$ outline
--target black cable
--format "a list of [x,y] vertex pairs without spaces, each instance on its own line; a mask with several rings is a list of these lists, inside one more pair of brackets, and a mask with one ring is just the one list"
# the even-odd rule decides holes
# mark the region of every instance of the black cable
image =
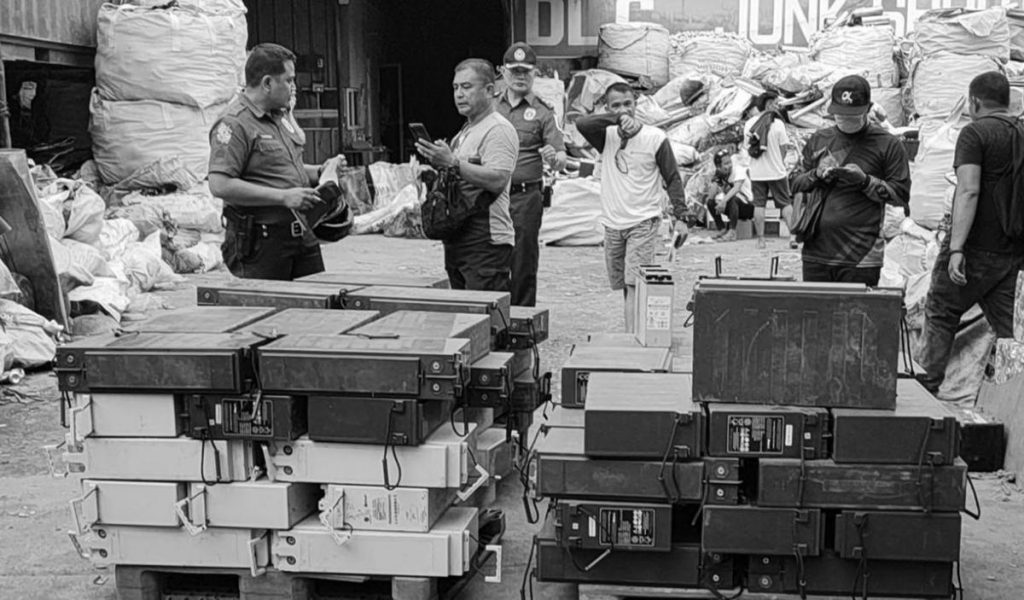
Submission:
[[[397,454],[397,450],[392,437],[393,423],[395,412],[393,407],[388,414],[384,449],[383,451],[382,464],[385,490],[392,491],[400,485],[402,478],[402,468]],[[391,485],[388,461],[388,454],[389,446],[397,469],[397,478],[394,484]]]
[[529,598],[533,600],[532,574],[531,569],[536,549],[538,539],[536,535],[534,535],[527,561],[520,590],[520,596],[521,600],[526,600],[527,596],[527,589],[529,589]]
[[956,563],[956,573],[957,583],[954,589],[954,597],[958,597],[959,600],[963,600],[964,594],[964,588],[962,579],[961,574],[961,564],[959,560]]
[[663,490],[669,503],[674,504],[678,502],[680,494],[678,488],[675,490],[675,494],[670,490],[665,480],[664,472],[669,459],[669,455],[675,450],[675,456],[678,457],[678,449],[675,448],[675,438],[680,425],[681,415],[677,415],[668,439],[661,463],[657,479]]
[[977,512],[971,512],[965,507],[961,510],[966,514],[975,520],[980,520],[981,516],[981,508],[980,503],[975,486],[972,479],[968,473],[966,476],[968,483],[971,489],[975,504],[977,508]]
[[[201,443],[200,468],[201,482],[208,486],[213,486],[223,481],[222,476],[221,467],[220,452],[216,445],[216,443],[209,435],[208,429],[201,429],[200,439]],[[215,464],[215,481],[211,482],[207,480],[205,472],[205,449],[208,441],[213,449],[213,453]]]
[[861,520],[854,516],[854,523],[857,534],[857,547],[860,548],[860,554],[857,572],[852,586],[851,595],[851,600],[857,600],[858,586],[862,580],[861,600],[867,600],[870,575],[868,564],[867,550],[864,544],[864,530],[867,526],[867,514]]
[[927,421],[924,425],[925,429],[919,452],[917,465],[918,473],[917,484],[918,500],[923,509],[926,514],[931,514],[933,507],[935,482],[934,463],[929,461],[931,475],[930,488],[930,497],[926,503],[924,493],[924,473],[925,461],[929,439],[931,434],[931,423]]
[[807,585],[804,560],[799,546],[794,545],[794,554],[796,559],[798,572],[798,580],[797,578],[798,592],[801,600],[806,600],[807,596]]
[[[466,438],[470,435],[468,416],[466,413],[466,406],[460,405],[455,405],[450,412],[449,417],[449,423],[455,435],[460,438]],[[456,425],[455,414],[462,408],[463,418],[463,432],[460,433]]]

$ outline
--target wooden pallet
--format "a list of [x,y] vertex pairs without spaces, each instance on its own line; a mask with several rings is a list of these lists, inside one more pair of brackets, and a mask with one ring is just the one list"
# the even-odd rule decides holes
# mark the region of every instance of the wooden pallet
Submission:
[[460,582],[461,578],[423,578],[415,577],[374,578],[324,574],[288,573],[272,569],[259,576],[252,576],[248,570],[234,569],[173,567],[129,566],[118,565],[114,568],[118,600],[436,600],[444,596],[445,592]]

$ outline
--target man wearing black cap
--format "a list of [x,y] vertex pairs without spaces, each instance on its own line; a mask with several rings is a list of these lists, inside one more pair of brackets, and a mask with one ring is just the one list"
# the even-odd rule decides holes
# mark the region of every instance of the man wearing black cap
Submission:
[[836,125],[816,132],[804,147],[801,171],[793,177],[794,192],[821,194],[823,206],[815,234],[805,239],[802,252],[804,281],[865,283],[873,286],[878,284],[883,261],[884,239],[880,236],[886,203],[904,207],[908,201],[910,182],[908,160],[900,141],[880,127],[869,122],[868,113],[871,107],[871,92],[869,83],[861,76],[848,76],[839,80],[833,88],[828,112],[834,116]]
[[502,72],[507,88],[496,101],[496,111],[510,121],[518,132],[519,152],[510,187],[510,208],[515,231],[515,244],[512,257],[512,279],[511,286],[512,304],[519,306],[536,306],[537,274],[539,259],[539,234],[543,213],[543,167],[545,163],[557,171],[565,167],[566,157],[562,133],[557,126],[553,107],[532,93],[537,60],[536,53],[526,43],[515,43],[505,52]]

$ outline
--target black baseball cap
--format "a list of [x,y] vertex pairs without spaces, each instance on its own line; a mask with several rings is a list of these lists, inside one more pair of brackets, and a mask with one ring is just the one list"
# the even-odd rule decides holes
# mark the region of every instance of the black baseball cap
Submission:
[[831,100],[828,109],[829,113],[835,115],[848,115],[852,116],[864,114],[870,109],[872,103],[871,98],[871,87],[866,79],[858,75],[851,75],[842,78],[832,87]]
[[506,51],[503,58],[504,66],[509,69],[518,68],[532,69],[537,65],[537,56],[534,50],[527,44],[522,42],[518,42],[511,45]]

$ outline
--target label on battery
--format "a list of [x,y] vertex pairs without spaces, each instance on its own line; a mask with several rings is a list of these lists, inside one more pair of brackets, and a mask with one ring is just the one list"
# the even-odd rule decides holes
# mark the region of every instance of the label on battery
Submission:
[[599,541],[601,545],[612,546],[653,547],[655,543],[654,534],[654,511],[649,509],[601,509],[599,513],[600,529]]
[[647,297],[646,318],[646,328],[649,330],[668,330],[670,327],[672,298],[669,296],[653,295]]
[[783,454],[784,448],[792,445],[792,429],[784,426],[784,419],[780,416],[752,415],[734,415],[729,418],[728,427],[728,452],[732,454]]

